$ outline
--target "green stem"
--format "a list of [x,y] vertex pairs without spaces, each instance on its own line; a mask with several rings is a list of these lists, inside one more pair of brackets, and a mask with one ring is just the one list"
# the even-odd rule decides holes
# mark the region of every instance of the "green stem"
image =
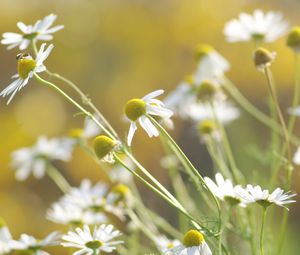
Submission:
[[[284,134],[281,129],[280,125],[267,115],[254,106],[248,99],[241,94],[241,93],[234,85],[230,80],[225,77],[224,76],[223,85],[223,86],[227,91],[243,109],[260,122],[269,127],[273,129],[278,133],[283,136],[284,136]],[[295,145],[299,145],[300,143],[300,142],[299,138],[293,135],[292,137],[291,135],[291,142]]]
[[[230,220],[230,218],[232,210],[232,206],[230,206],[230,207],[226,214],[225,218],[222,223],[222,226],[220,230],[219,241],[219,254],[221,255],[223,254],[222,249],[222,242],[225,230],[226,230],[226,225]],[[224,242],[225,244],[227,243],[225,242]]]
[[60,189],[63,193],[67,193],[70,189],[71,187],[64,177],[63,176],[54,166],[49,163],[47,169],[46,173],[48,174],[48,175]]
[[269,90],[271,96],[273,101],[274,106],[277,112],[280,123],[282,128],[282,133],[283,131],[285,141],[287,148],[287,155],[289,163],[291,162],[291,155],[290,142],[289,133],[284,119],[279,104],[277,96],[276,90],[273,79],[272,78],[271,73],[268,67],[267,66],[264,70],[265,75],[266,77]]
[[263,207],[262,223],[261,224],[260,239],[260,255],[264,255],[264,243],[263,245],[264,237],[264,228],[266,216],[267,210],[267,208]]
[[218,212],[219,220],[220,222],[221,214],[221,210],[220,205],[216,197],[207,185],[203,178],[199,172],[193,165],[181,149],[173,139],[163,127],[152,117],[148,114],[146,116],[150,119],[153,124],[157,127],[163,136],[167,138],[169,142],[173,145],[177,152],[182,158],[193,173],[200,181],[202,185],[206,188],[212,197],[216,205]]
[[96,117],[84,108],[74,100],[62,90],[57,86],[53,83],[43,79],[38,74],[34,73],[35,78],[40,82],[55,90],[61,94],[63,96],[70,102],[75,106],[85,115],[93,120],[103,131],[103,132],[111,138],[115,140],[115,138],[111,133],[111,132],[104,127],[97,119]]

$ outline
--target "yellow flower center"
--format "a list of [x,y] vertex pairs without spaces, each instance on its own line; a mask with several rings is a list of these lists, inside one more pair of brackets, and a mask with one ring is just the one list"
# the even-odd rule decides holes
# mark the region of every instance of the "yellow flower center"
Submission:
[[18,58],[17,67],[18,73],[21,79],[26,79],[31,71],[33,71],[36,66],[36,61],[31,58],[20,58],[19,60]]
[[201,134],[211,134],[213,131],[217,129],[217,127],[215,121],[208,119],[207,120],[203,120],[199,125],[199,130]]
[[121,197],[125,197],[128,193],[129,191],[129,187],[123,184],[118,184],[116,185],[112,188],[112,192],[119,194]]
[[197,61],[200,61],[201,60],[210,53],[214,51],[214,48],[211,46],[207,44],[201,44],[197,46],[195,50],[195,56]]
[[83,130],[83,129],[78,128],[76,129],[71,129],[69,132],[69,136],[73,138],[80,138],[82,136]]
[[32,40],[39,34],[36,32],[32,32],[34,33],[24,34],[23,37],[25,39]]
[[204,243],[204,237],[199,231],[195,230],[190,230],[184,235],[183,242],[184,246],[187,247],[199,246],[203,241]]
[[200,85],[197,91],[197,98],[202,101],[212,100],[211,99],[213,98],[217,91],[217,85],[212,82],[208,80],[204,80]]
[[286,42],[289,47],[295,48],[299,48],[300,46],[300,28],[298,25],[297,27],[293,27],[292,29],[289,33],[287,38],[287,42]]
[[94,241],[90,241],[86,243],[85,242],[85,246],[93,250],[95,250],[101,247],[101,245],[102,247],[104,243],[100,241],[96,240]]
[[104,157],[114,149],[116,145],[116,141],[113,140],[107,136],[103,135],[99,135],[101,136],[97,136],[94,141],[94,149],[96,154],[99,159],[101,159]]
[[125,107],[125,113],[128,118],[133,121],[135,121],[140,117],[146,114],[146,104],[143,100],[139,99],[133,99],[128,101]]

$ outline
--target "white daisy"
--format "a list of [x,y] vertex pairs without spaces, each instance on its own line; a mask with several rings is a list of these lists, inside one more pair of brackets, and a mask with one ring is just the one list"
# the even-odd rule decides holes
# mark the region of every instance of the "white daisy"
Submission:
[[92,185],[91,181],[87,179],[84,179],[81,183],[79,187],[72,187],[70,190],[61,200],[65,203],[77,206],[84,209],[84,210],[89,209],[94,209],[92,210],[98,211],[104,209],[106,202],[106,196],[108,192],[108,187],[105,183],[99,182],[94,185]]
[[196,230],[190,230],[184,236],[182,244],[177,245],[173,248],[169,249],[164,252],[164,254],[173,255],[212,255],[212,253],[209,247],[205,241],[203,234]]
[[299,165],[300,165],[300,147],[298,147],[296,153],[294,155],[293,160],[294,164]]
[[216,117],[220,123],[224,124],[228,124],[235,120],[240,116],[240,112],[238,108],[237,108],[231,103],[227,101],[218,101],[214,103],[214,112],[213,111],[210,104],[197,102],[192,102],[188,104],[183,106],[180,113],[182,118],[189,119],[198,122],[200,122],[207,119],[214,119],[214,113],[215,113]]
[[165,108],[163,102],[154,98],[164,93],[164,90],[158,90],[148,94],[141,99],[138,98],[128,101],[125,108],[125,113],[127,117],[131,123],[130,128],[128,133],[127,142],[130,147],[132,139],[137,128],[136,122],[138,121],[142,127],[147,133],[151,137],[155,137],[159,135],[159,132],[152,122],[147,118],[146,114],[157,116],[164,119],[169,119],[173,114],[173,112]]
[[107,218],[105,214],[100,212],[95,212],[91,210],[85,210],[82,208],[73,204],[69,204],[62,201],[53,204],[51,208],[47,211],[47,219],[48,219],[55,223],[60,224],[66,225],[70,225],[89,224],[87,225],[99,224],[107,222]]
[[5,225],[0,227],[0,254],[7,254],[13,249],[12,246],[12,241],[13,241],[12,237],[8,228]]
[[53,37],[51,34],[60,30],[65,26],[61,25],[57,26],[50,28],[50,27],[56,19],[56,15],[51,14],[38,21],[33,25],[26,25],[22,22],[17,23],[18,28],[22,31],[22,34],[14,33],[9,32],[3,33],[3,38],[1,41],[2,44],[7,45],[9,50],[18,46],[20,50],[24,50],[29,46],[32,41],[42,40],[47,41],[53,39]]
[[287,31],[289,26],[288,22],[284,21],[281,12],[274,12],[270,11],[264,14],[261,10],[255,10],[253,15],[242,13],[239,15],[238,19],[234,19],[226,23],[225,27],[223,32],[226,37],[227,41],[232,42],[247,41],[251,40],[261,42],[272,42],[284,35]]
[[181,243],[180,241],[176,239],[172,240],[167,238],[167,237],[163,235],[159,235],[161,236],[156,237],[156,241],[155,241],[157,248],[161,253],[166,254],[170,254],[170,252],[169,250],[177,246],[181,245]]
[[17,92],[21,90],[24,86],[26,86],[29,80],[29,79],[33,77],[34,73],[38,73],[42,72],[46,70],[46,68],[43,63],[46,60],[54,46],[52,44],[48,46],[46,50],[45,49],[46,44],[42,44],[38,53],[35,60],[29,55],[27,54],[19,54],[17,57],[18,65],[17,63],[18,74],[17,74],[11,77],[17,79],[14,81],[5,88],[0,94],[0,96],[5,97],[9,95],[11,95],[7,103],[8,105]]
[[44,136],[38,137],[38,139],[36,144],[31,147],[25,148],[20,149],[12,153],[12,166],[16,171],[16,180],[22,181],[26,179],[32,173],[35,178],[42,178],[45,174],[47,167],[48,162],[56,160],[68,161],[71,159],[74,142],[72,139],[64,138],[58,138],[48,139]]
[[24,234],[21,235],[19,240],[17,241],[13,241],[12,246],[14,250],[18,250],[28,252],[34,252],[34,254],[39,255],[48,255],[50,254],[42,250],[46,247],[59,245],[59,241],[61,237],[61,235],[57,232],[53,232],[47,236],[43,239],[39,240],[34,237],[30,235]]
[[239,185],[233,186],[232,182],[229,178],[225,180],[223,176],[219,173],[218,172],[215,176],[216,183],[209,178],[207,177],[204,178],[205,182],[208,187],[213,193],[213,194],[221,200],[225,201],[232,205],[238,205],[242,207],[245,207],[247,203],[250,203],[251,197],[249,193]]
[[198,61],[197,69],[194,73],[194,82],[197,86],[198,85],[204,80],[209,79],[216,79],[221,78],[224,74],[224,73],[230,69],[230,65],[228,61],[215,50],[214,48],[209,45],[199,45],[196,49],[196,54]]
[[284,193],[283,189],[277,188],[276,188],[270,195],[269,190],[263,190],[260,186],[256,185],[258,186],[247,185],[247,191],[251,194],[251,198],[250,202],[256,202],[261,205],[264,206],[268,206],[272,204],[276,204],[277,205],[285,208],[288,209],[285,205],[296,202],[296,200],[290,199],[296,196],[296,194],[292,194],[289,192]]
[[62,238],[64,242],[61,244],[65,247],[72,247],[80,249],[79,251],[72,253],[75,255],[89,255],[100,254],[102,251],[107,253],[111,253],[116,249],[116,245],[123,243],[122,241],[112,241],[121,235],[119,231],[114,229],[113,225],[102,225],[98,227],[95,227],[92,232],[88,225],[84,225],[82,230],[81,228],[76,228],[75,232],[69,231],[68,234],[63,236]]

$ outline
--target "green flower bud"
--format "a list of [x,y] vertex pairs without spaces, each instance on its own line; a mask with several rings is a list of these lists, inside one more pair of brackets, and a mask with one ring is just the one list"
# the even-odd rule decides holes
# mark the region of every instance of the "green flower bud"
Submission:
[[140,117],[146,114],[146,103],[141,99],[130,99],[126,104],[125,109],[125,113],[128,118],[133,121],[135,121]]
[[289,33],[287,37],[287,39],[286,44],[290,47],[296,50],[299,50],[300,48],[300,27],[298,26],[294,27],[293,27]]
[[36,62],[30,56],[26,54],[19,54],[17,57],[18,62],[17,63],[17,70],[19,75],[21,79],[26,79],[28,76],[30,72],[34,70],[36,66]]
[[190,247],[197,246],[201,245],[202,242],[204,242],[204,238],[203,234],[196,230],[190,230],[185,234],[183,239],[183,243],[185,247]]

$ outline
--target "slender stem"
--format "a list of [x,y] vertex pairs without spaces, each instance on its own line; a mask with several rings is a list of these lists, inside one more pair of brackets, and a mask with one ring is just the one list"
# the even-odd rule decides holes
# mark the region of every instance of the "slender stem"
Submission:
[[212,197],[216,205],[218,211],[219,221],[221,217],[221,210],[220,205],[217,199],[214,194],[207,185],[203,178],[199,172],[193,165],[181,149],[173,139],[168,133],[154,118],[147,114],[146,116],[150,119],[153,124],[159,129],[163,136],[167,138],[168,140],[174,147],[178,153],[184,160],[185,162],[192,171],[195,176],[199,179],[201,183],[208,191]]
[[58,92],[63,96],[70,102],[79,109],[82,113],[88,117],[90,117],[103,131],[103,132],[111,138],[115,140],[115,138],[111,133],[111,132],[104,127],[97,119],[96,117],[84,108],[73,99],[57,86],[53,83],[43,79],[38,74],[34,73],[35,78],[43,84],[44,84],[50,87]]
[[[227,223],[230,221],[231,214],[232,210],[232,206],[230,206],[229,209],[226,214],[224,219],[222,223],[222,226],[220,230],[219,241],[219,254],[221,255],[223,254],[222,249],[222,243],[224,232],[225,232]],[[226,245],[226,242],[225,243]]]
[[270,93],[273,101],[273,103],[277,112],[280,123],[282,128],[282,132],[283,132],[287,148],[287,153],[288,161],[291,162],[291,155],[290,142],[289,133],[284,119],[279,104],[276,91],[273,80],[271,76],[270,70],[266,67],[264,70],[265,75],[266,77],[269,90]]
[[63,193],[67,193],[70,189],[71,187],[64,177],[53,165],[49,163],[47,169],[46,173],[48,174],[48,175],[60,189]]
[[[260,122],[269,127],[273,129],[278,133],[283,136],[284,136],[284,134],[281,129],[280,125],[267,115],[254,106],[248,99],[241,94],[241,93],[234,85],[230,80],[224,77],[223,82],[223,86],[231,96],[235,99],[237,103],[239,103],[242,108],[252,116]],[[300,143],[300,139],[292,134],[291,138],[291,142],[295,145],[299,145]]]
[[241,181],[241,177],[240,179],[241,174],[238,169],[234,158],[232,150],[230,145],[229,140],[224,127],[220,122],[217,116],[213,102],[210,102],[210,106],[216,122],[220,131],[222,136],[222,140],[225,152],[226,152],[230,167],[232,169],[232,173],[234,180],[236,183],[240,183]]
[[263,207],[262,221],[261,224],[260,239],[260,255],[264,255],[264,243],[263,245],[264,237],[264,228],[266,216],[267,210],[267,208]]

